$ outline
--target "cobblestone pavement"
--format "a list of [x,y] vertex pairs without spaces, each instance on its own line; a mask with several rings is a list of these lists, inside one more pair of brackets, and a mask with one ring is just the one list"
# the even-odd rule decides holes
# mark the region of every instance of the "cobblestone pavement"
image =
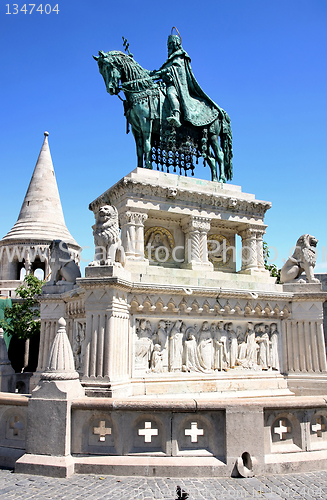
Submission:
[[67,479],[62,479],[16,474],[11,471],[0,469],[0,500],[7,500],[11,499],[38,500],[56,499],[61,500],[75,500],[79,499],[96,500],[105,499],[116,500],[173,500],[177,499],[176,489],[178,485],[189,494],[189,500],[253,499],[284,500],[301,499],[309,500],[318,499],[327,499],[327,471],[321,471],[314,473],[303,473],[284,475],[272,475],[246,479],[223,478],[191,479],[132,477],[102,476],[96,475],[76,475]]

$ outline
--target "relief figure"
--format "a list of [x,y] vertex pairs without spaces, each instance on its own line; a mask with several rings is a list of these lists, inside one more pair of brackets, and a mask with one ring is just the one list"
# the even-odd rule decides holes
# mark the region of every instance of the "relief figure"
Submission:
[[184,323],[180,320],[177,320],[171,330],[170,335],[169,371],[182,371],[183,351]]
[[136,368],[142,368],[148,370],[150,366],[151,355],[153,347],[152,334],[152,330],[151,325],[149,321],[144,319],[140,319],[138,327],[136,329],[137,338],[135,342],[135,364]]
[[279,372],[280,367],[279,363],[278,344],[279,333],[277,329],[277,324],[273,322],[270,326],[270,331],[271,353],[271,366],[273,370],[278,370]]
[[202,367],[206,370],[212,370],[213,352],[213,341],[211,336],[211,332],[209,326],[209,324],[206,320],[202,325],[202,326],[199,332],[198,343],[198,349],[200,362]]

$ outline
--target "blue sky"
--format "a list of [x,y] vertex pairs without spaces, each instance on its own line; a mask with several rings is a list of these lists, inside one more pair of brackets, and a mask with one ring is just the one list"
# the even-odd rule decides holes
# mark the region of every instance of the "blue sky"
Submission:
[[[93,242],[91,225],[95,222],[87,204],[136,167],[135,145],[132,134],[126,135],[122,104],[117,97],[109,97],[92,55],[102,50],[122,49],[122,36],[126,37],[136,60],[147,69],[156,69],[167,59],[166,41],[173,24],[180,30],[184,49],[191,55],[193,72],[206,93],[230,114],[232,124],[234,156],[234,176],[232,184],[241,185],[244,192],[255,193],[257,199],[272,201],[273,205],[266,215],[268,244],[277,248],[279,267],[300,234],[309,233],[320,239],[316,271],[327,271],[326,257],[327,231],[325,220],[327,109],[326,75],[327,5],[326,0],[236,0],[172,1],[160,2],[140,1],[111,2],[103,0],[62,0],[58,2],[59,13],[41,14],[35,10],[30,14],[6,14],[8,7],[1,1],[0,16],[1,105],[0,120],[1,211],[0,237],[4,236],[15,223],[42,144],[44,129],[49,131],[49,142],[67,226],[81,246],[91,248],[82,252],[85,261],[92,259]],[[202,161],[194,174],[201,178],[209,178],[209,168],[202,168]],[[14,12],[14,4],[9,2],[9,11]],[[19,9],[25,4],[18,2]]]

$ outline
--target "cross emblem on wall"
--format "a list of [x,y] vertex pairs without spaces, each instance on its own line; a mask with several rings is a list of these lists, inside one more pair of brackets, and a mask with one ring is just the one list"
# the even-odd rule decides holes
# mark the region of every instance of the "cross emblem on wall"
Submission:
[[286,422],[283,420],[279,420],[279,427],[274,427],[274,433],[278,434],[280,440],[284,440],[287,438],[282,434],[291,433],[291,427],[286,426]]
[[326,430],[326,426],[323,422],[323,418],[322,417],[318,417],[316,420],[316,424],[312,425],[311,426],[312,431],[316,433],[317,433],[317,437],[322,437],[322,431],[324,431]]
[[204,435],[204,429],[199,429],[197,428],[198,424],[197,422],[191,422],[191,429],[185,429],[185,435],[188,436],[188,435],[191,436],[191,442],[194,443],[198,442],[198,436],[200,435]]
[[11,429],[13,429],[13,434],[14,436],[18,436],[19,435],[19,431],[24,429],[24,426],[22,422],[20,421],[20,417],[16,416],[12,422],[10,422],[9,427]]
[[99,441],[100,441],[104,442],[106,439],[106,435],[111,435],[111,428],[106,428],[105,423],[105,421],[99,421],[99,427],[94,427],[93,430],[93,434],[98,434],[99,436]]
[[144,425],[145,425],[144,429],[138,429],[138,435],[143,435],[144,437],[144,442],[147,443],[151,443],[152,439],[152,436],[154,436],[158,435],[158,429],[155,429],[151,427],[151,422],[145,422]]

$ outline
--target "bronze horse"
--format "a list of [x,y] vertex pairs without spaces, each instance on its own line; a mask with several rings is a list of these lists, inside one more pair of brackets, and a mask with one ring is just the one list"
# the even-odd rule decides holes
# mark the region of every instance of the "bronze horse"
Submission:
[[[107,52],[99,51],[99,56],[93,56],[98,63],[100,73],[104,79],[107,91],[111,95],[118,95],[122,89],[126,98],[124,105],[126,118],[131,126],[136,144],[138,162],[137,166],[142,168],[144,163],[145,168],[152,169],[151,152],[154,137],[160,137],[163,129],[163,124],[167,122],[167,117],[171,114],[163,83],[155,83],[148,70],[141,67],[131,56],[119,51],[113,51]],[[219,182],[225,182],[232,179],[232,150],[230,124],[224,117],[219,117],[205,128],[189,126],[189,129],[194,129],[202,139],[198,141],[202,145],[198,150],[198,156],[202,156],[209,166],[211,170],[212,181],[217,181],[217,162],[219,166]],[[207,140],[202,138],[207,136]]]

